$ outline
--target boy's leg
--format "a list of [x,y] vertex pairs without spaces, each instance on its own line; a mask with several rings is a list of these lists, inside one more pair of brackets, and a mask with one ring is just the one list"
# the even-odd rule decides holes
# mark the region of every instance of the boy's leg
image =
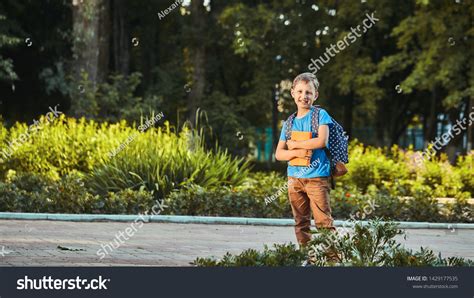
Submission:
[[313,217],[317,228],[328,228],[335,231],[333,224],[333,219],[331,215],[330,200],[329,194],[330,192],[330,185],[329,178],[322,177],[320,178],[310,178],[306,180],[305,187],[304,189],[308,196],[310,200],[310,206],[313,213]]
[[[330,200],[329,194],[330,192],[330,183],[329,178],[321,177],[323,178],[311,178],[307,179],[305,186],[305,190],[310,198],[310,204],[317,229],[328,229],[334,232],[337,232],[333,224],[333,219],[331,215]],[[325,255],[328,261],[333,262],[337,262],[341,261],[340,257],[337,252],[329,247],[326,251]]]
[[291,177],[288,177],[288,187],[289,199],[295,221],[295,232],[297,240],[300,246],[304,246],[308,242],[311,240],[310,226],[311,224],[311,216],[310,201],[307,195],[304,191],[304,186],[300,179]]

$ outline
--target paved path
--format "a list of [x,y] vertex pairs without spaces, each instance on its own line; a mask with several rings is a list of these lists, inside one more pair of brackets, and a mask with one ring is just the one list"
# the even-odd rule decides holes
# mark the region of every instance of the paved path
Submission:
[[[131,227],[131,223],[121,222],[74,222],[52,221],[0,220],[0,266],[151,266],[186,266],[197,257],[222,256],[227,252],[238,253],[248,248],[262,249],[264,244],[295,242],[293,228],[289,227],[237,225],[181,224],[169,223],[146,223],[118,248],[101,260],[96,253],[101,248],[101,244],[114,243],[115,235],[120,231],[125,232],[127,227]],[[407,231],[407,241],[400,237],[397,239],[408,248],[417,249],[421,246],[428,247],[444,256],[459,256],[474,259],[474,230],[455,230],[412,229]]]

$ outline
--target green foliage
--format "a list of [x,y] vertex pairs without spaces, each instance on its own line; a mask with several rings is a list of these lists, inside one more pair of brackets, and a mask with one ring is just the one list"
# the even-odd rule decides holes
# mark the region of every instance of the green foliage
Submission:
[[89,79],[87,73],[81,72],[81,78],[76,82],[69,82],[69,92],[72,98],[72,109],[75,115],[86,115],[90,118],[100,119],[106,121],[117,122],[121,120],[126,120],[131,122],[135,121],[144,115],[147,115],[161,106],[162,101],[159,97],[152,95],[144,98],[135,95],[136,90],[140,83],[142,75],[136,71],[128,76],[120,75],[110,75],[107,82],[97,84]]
[[[386,66],[397,62],[394,57],[402,56],[408,58],[405,62],[400,64],[400,70],[410,69],[401,84],[406,93],[410,93],[414,90],[430,90],[437,85],[445,90],[448,95],[444,99],[445,107],[455,107],[465,97],[472,95],[468,81],[472,79],[469,75],[461,75],[466,65],[472,66],[472,61],[469,49],[473,46],[467,39],[462,37],[472,35],[472,26],[468,12],[472,9],[472,3],[456,3],[457,5],[447,2],[430,1],[425,5],[416,5],[416,13],[408,16],[395,27],[392,33],[397,39],[398,52],[392,56],[385,57],[383,65]],[[452,46],[451,40],[455,41],[456,47]],[[416,44],[422,47],[414,46]]]
[[183,215],[222,216],[263,217],[291,217],[291,211],[288,202],[286,189],[273,203],[265,204],[265,197],[273,193],[281,186],[276,183],[280,181],[279,177],[273,173],[266,175],[261,173],[251,175],[245,180],[241,186],[234,187],[224,186],[215,187],[208,189],[196,184],[187,184],[182,188],[173,192],[166,198],[165,204],[170,207],[166,211],[172,214]]
[[390,150],[368,146],[355,141],[351,143],[349,153],[350,161],[348,165],[349,173],[338,180],[338,184],[346,188],[354,187],[365,194],[372,185],[380,190],[387,189],[393,196],[438,197],[455,197],[462,196],[462,193],[471,190],[473,181],[471,171],[473,164],[472,154],[459,158],[457,167],[450,165],[445,155],[426,160],[419,164],[415,163],[415,153],[411,150],[402,150],[394,145]]
[[[68,1],[45,2],[31,1],[20,4],[9,0],[0,8],[12,23],[0,20],[0,48],[5,59],[0,58],[0,79],[10,80],[14,77],[12,57],[26,57],[15,61],[15,72],[25,74],[23,91],[11,93],[3,111],[7,121],[16,121],[50,105],[49,96],[53,88],[65,95],[69,88],[71,105],[70,114],[115,121],[119,119],[131,120],[151,109],[164,110],[172,124],[179,125],[176,119],[189,112],[188,99],[197,99],[196,104],[209,112],[211,124],[215,129],[221,145],[243,156],[247,154],[256,128],[268,127],[272,121],[272,92],[277,84],[291,80],[296,74],[307,70],[309,62],[324,54],[327,48],[341,40],[361,23],[366,13],[374,12],[379,21],[317,72],[322,82],[319,101],[340,121],[344,112],[344,126],[356,128],[374,127],[377,133],[372,138],[378,145],[398,143],[415,117],[424,119],[425,142],[431,139],[430,130],[436,123],[439,115],[448,113],[461,114],[461,102],[466,103],[473,95],[472,54],[472,1],[407,1],[400,3],[387,0],[373,1],[269,1],[221,2],[206,6],[207,23],[190,15],[192,6],[183,6],[167,17],[168,26],[153,26],[157,16],[148,13],[151,7],[163,6],[159,0],[151,0],[147,5],[131,2],[120,2],[114,9],[128,14],[110,14],[110,6],[98,7],[93,1],[72,6]],[[67,88],[64,83],[70,69],[82,69],[97,69],[98,76],[91,81],[80,77]],[[2,42],[6,40],[13,45],[11,36],[31,36],[36,43],[26,51],[22,45],[3,54]],[[276,121],[285,119],[295,107],[286,90],[281,90]],[[371,173],[374,179],[382,179],[389,168],[379,168]],[[140,46],[132,47],[127,31],[140,40]],[[238,130],[247,137],[236,145],[233,137]],[[131,70],[144,75],[116,76],[114,72],[126,74]],[[109,23],[96,16],[103,13],[113,17]],[[183,88],[187,83],[194,88],[189,93]],[[399,94],[395,88],[399,84],[404,91]],[[167,44],[180,44],[179,50]],[[23,12],[35,10],[34,16]],[[97,36],[100,45],[92,42]]]
[[327,230],[318,231],[315,236],[309,243],[309,259],[312,265],[323,266],[333,263],[340,264],[346,266],[386,266],[390,264],[390,254],[399,247],[394,238],[395,236],[399,235],[403,232],[397,229],[395,223],[381,223],[377,221],[370,221],[368,225],[364,226],[360,223],[355,224],[353,233],[339,234],[335,232]]
[[[24,141],[20,135],[26,135],[28,128],[25,124],[17,124],[10,129],[0,148],[0,152],[3,150],[8,152],[13,151],[12,155],[0,164],[0,173],[4,176],[10,169],[18,172],[39,173],[57,180],[63,175],[76,171],[88,173],[104,159],[107,152],[111,150],[120,138],[125,138],[126,134],[132,132],[131,128],[126,127],[125,122],[113,125],[101,124],[83,119],[77,120],[73,118],[67,118],[62,115],[50,123],[44,117],[40,118],[39,129],[30,131]],[[11,143],[15,141],[15,145],[11,146],[7,141]]]
[[431,194],[435,197],[454,197],[460,192],[463,185],[461,178],[460,173],[457,171],[445,160],[434,161],[430,160],[431,161],[425,161],[424,165],[419,173],[417,178],[420,179],[422,184],[429,187],[433,190]]
[[384,182],[402,180],[408,178],[408,170],[406,164],[395,161],[385,154],[381,148],[365,147],[362,143],[352,142],[349,157],[350,155],[349,171],[347,175],[343,176],[342,183],[346,183],[348,182],[357,186],[361,191],[365,192],[370,185],[382,185]]
[[[151,127],[142,133],[123,121],[115,124],[99,123],[92,120],[67,118],[62,115],[50,121],[44,117],[40,118],[40,129],[29,131],[28,137],[22,138],[28,130],[27,125],[18,123],[9,129],[0,125],[1,154],[0,173],[3,180],[2,189],[5,198],[2,207],[6,211],[23,210],[61,212],[102,212],[135,213],[151,204],[148,194],[155,199],[164,199],[169,207],[167,214],[287,218],[292,217],[287,195],[286,178],[274,172],[266,173],[249,173],[249,161],[232,158],[227,152],[217,148],[213,151],[206,150],[202,131],[198,132],[185,127],[179,132],[167,123],[161,128]],[[450,166],[443,157],[426,161],[419,166],[413,162],[414,151],[404,151],[395,146],[389,150],[376,149],[354,142],[350,148],[349,174],[337,180],[337,188],[330,193],[333,217],[340,219],[352,217],[359,219],[370,219],[378,217],[388,220],[446,222],[474,222],[473,209],[467,200],[471,197],[472,179],[469,171],[472,167],[472,154],[459,159],[456,166]],[[41,207],[47,189],[56,190],[60,183],[74,183],[71,177],[80,176],[86,189],[67,188],[71,192],[49,194],[50,199],[54,198],[55,206]],[[456,202],[442,206],[434,199],[435,195],[441,197],[454,197]],[[23,187],[26,177],[11,183],[13,177],[31,173],[32,182]],[[137,198],[135,192],[140,190],[144,193]],[[10,158],[1,152],[11,152]]]
[[380,218],[387,220],[410,221],[441,222],[474,222],[474,207],[467,201],[467,197],[455,199],[455,203],[449,203],[442,205],[434,198],[430,195],[409,197],[402,198],[393,195],[385,189],[377,190],[376,187],[372,187],[364,194],[357,191],[346,191],[341,188],[337,189],[331,193],[331,205],[333,218],[352,218],[363,220],[367,219]]
[[99,200],[95,205],[96,209],[96,212],[100,213],[119,214],[126,214],[151,213],[151,209],[155,202],[152,200],[154,199],[153,194],[147,191],[143,188],[138,190],[126,189],[115,192],[108,193],[103,200]]
[[142,213],[149,210],[153,205],[153,194],[142,189],[138,190],[125,189],[114,193],[109,193],[101,197],[97,195],[92,194],[90,189],[85,186],[83,176],[78,173],[64,176],[60,180],[54,181],[47,177],[28,173],[18,174],[11,172],[6,182],[0,182],[0,211],[21,212],[71,213],[100,213],[123,214],[133,214]]
[[442,221],[446,218],[440,214],[440,209],[436,200],[432,198],[428,197],[415,197],[412,199],[407,201],[406,213],[406,217],[413,221],[428,221],[433,222]]
[[0,183],[0,210],[4,211],[27,212],[50,212],[91,213],[95,202],[99,196],[94,196],[86,191],[79,175],[68,175],[57,181],[53,181],[48,178],[31,174],[13,174],[9,179],[9,183]]
[[331,193],[331,207],[333,211],[333,217],[338,218],[347,218],[352,214],[354,219],[364,220],[378,217],[388,220],[409,220],[406,212],[407,206],[405,201],[401,200],[397,197],[392,195],[386,190],[377,190],[375,186],[371,186],[366,194],[359,192],[355,189],[349,190],[344,190],[343,188],[339,188],[332,192]]
[[212,258],[197,258],[192,264],[203,267],[220,266],[300,266],[304,260],[308,260],[310,265],[315,266],[382,266],[386,267],[409,266],[474,266],[474,261],[457,257],[442,258],[440,253],[437,257],[431,250],[421,247],[419,252],[405,249],[396,241],[394,237],[403,235],[402,231],[398,229],[396,224],[388,222],[384,223],[374,220],[364,226],[358,221],[349,233],[341,233],[328,230],[318,231],[305,248],[298,249],[294,244],[274,245],[274,249],[269,249],[266,245],[263,252],[259,252],[253,249],[248,249],[238,255],[227,253],[219,261]]
[[[16,37],[11,36],[8,31],[8,27],[6,24],[5,26],[6,18],[4,15],[0,14],[0,49],[14,46],[20,43],[20,39]],[[11,82],[18,79],[18,76],[14,70],[13,60],[9,58],[5,58],[0,54],[0,81],[7,81]]]
[[291,243],[287,244],[274,244],[272,249],[264,245],[264,252],[259,252],[253,249],[244,250],[240,255],[234,255],[227,253],[223,256],[221,260],[216,260],[209,258],[198,258],[192,262],[192,265],[203,267],[220,266],[226,267],[247,266],[299,266],[305,259],[306,255],[304,250],[299,250],[294,244]]
[[[264,174],[258,172],[255,176],[251,174],[245,181],[242,186],[234,187],[223,187],[207,189],[193,184],[188,184],[178,190],[173,191],[166,199],[166,204],[171,207],[166,211],[178,215],[234,216],[253,217],[288,218],[292,216],[289,206],[286,187],[282,190],[277,198],[266,205],[265,200],[272,195],[277,194],[280,187],[285,185],[285,180],[276,175],[269,179],[274,186],[270,186],[269,182],[265,181]],[[429,196],[424,197],[402,198],[393,195],[386,189],[378,190],[373,184],[366,193],[362,193],[353,188],[349,191],[342,188],[336,188],[330,195],[331,201],[332,217],[339,219],[355,219],[364,220],[378,218],[386,220],[439,222],[473,222],[473,207],[468,203],[466,198],[462,199],[456,199],[455,203],[441,207],[437,200]]]
[[47,95],[52,95],[54,91],[58,91],[60,93],[64,96],[68,95],[72,91],[71,89],[77,86],[71,86],[66,77],[66,73],[64,64],[61,60],[60,62],[55,62],[54,67],[47,67],[42,70],[39,74],[39,78],[44,81],[45,87],[44,87]]
[[451,222],[474,222],[474,208],[467,200],[467,198],[461,198],[456,199],[455,203],[447,204],[446,209],[447,216],[446,221]]
[[14,178],[4,182],[0,182],[0,210],[4,212],[6,211],[13,212],[43,212],[49,208],[45,204],[47,199],[39,193],[43,189],[49,185],[46,179],[33,175],[26,174]]
[[[108,192],[131,188],[137,189],[144,184],[149,191],[154,191],[156,196],[162,198],[173,189],[185,181],[198,184],[206,188],[224,185],[236,186],[242,183],[248,172],[248,164],[241,159],[234,159],[227,152],[217,149],[213,152],[205,150],[201,135],[192,132],[185,128],[181,133],[175,133],[169,125],[164,128],[150,128],[144,132],[140,132],[126,125],[125,121],[116,124],[98,123],[91,120],[66,118],[62,115],[50,123],[42,117],[40,129],[29,132],[29,138],[19,138],[29,129],[23,124],[17,124],[7,132],[2,128],[4,141],[0,151],[12,152],[11,156],[0,164],[0,172],[4,178],[9,170],[41,174],[57,180],[64,175],[77,171],[90,175],[86,181],[97,193],[104,194]],[[130,136],[132,141],[121,150],[121,144],[125,143]],[[16,140],[14,147],[8,144]],[[154,119],[160,119],[158,114]]]
[[321,266],[429,266],[474,266],[474,261],[459,258],[452,258],[443,259],[440,254],[437,258],[431,250],[421,247],[419,251],[413,252],[402,247],[394,238],[405,234],[399,229],[395,223],[387,222],[383,223],[376,220],[370,220],[366,226],[357,221],[350,233],[341,233],[325,230],[317,232],[315,236],[308,244],[309,250],[309,260],[312,265]]
[[464,192],[468,192],[472,194],[474,194],[474,174],[473,176],[474,170],[474,152],[470,152],[472,153],[465,155],[467,156],[460,156],[458,159],[457,163],[457,167],[461,182],[462,186],[462,191]]
[[[149,130],[145,133],[140,134],[121,152],[102,165],[93,170],[89,181],[92,188],[98,193],[109,191],[116,191],[126,188],[135,188],[143,185],[150,191],[154,191],[157,198],[164,198],[173,188],[190,183],[195,183],[207,189],[219,186],[236,186],[242,183],[248,172],[248,164],[241,159],[234,159],[227,152],[217,149],[213,152],[205,150],[200,140],[202,136],[189,132],[186,128],[179,134],[173,133],[168,125],[163,129]],[[190,143],[190,139],[199,141],[196,143]]]

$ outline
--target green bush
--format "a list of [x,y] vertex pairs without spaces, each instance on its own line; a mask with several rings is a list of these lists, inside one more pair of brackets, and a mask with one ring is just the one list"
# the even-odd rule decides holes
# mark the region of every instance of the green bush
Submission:
[[437,258],[431,250],[421,247],[420,251],[415,252],[406,249],[396,242],[395,237],[405,234],[400,230],[395,223],[387,222],[384,223],[377,220],[370,220],[366,226],[357,221],[350,233],[335,233],[328,230],[318,231],[308,245],[308,253],[310,264],[317,266],[431,266],[474,266],[474,261],[454,257],[442,258],[440,254]]
[[339,185],[355,187],[364,194],[372,184],[379,189],[386,188],[395,196],[414,196],[423,194],[432,197],[456,197],[465,192],[470,192],[469,196],[473,195],[474,183],[472,172],[474,164],[474,151],[468,155],[458,157],[457,166],[450,165],[445,154],[426,160],[419,164],[415,163],[415,153],[412,149],[402,150],[394,145],[391,149],[375,148],[353,141],[350,146],[349,157],[350,161],[348,165],[349,173],[338,180]]
[[425,186],[430,187],[431,196],[436,197],[453,197],[457,195],[461,190],[463,188],[463,184],[459,172],[454,170],[452,166],[445,160],[441,160],[435,161],[429,160],[431,161],[425,161],[422,168],[417,174],[419,180],[421,180],[421,184]]
[[258,173],[252,175],[244,181],[242,185],[237,187],[224,186],[211,188],[207,189],[195,184],[188,184],[178,190],[173,191],[165,200],[165,204],[170,207],[165,211],[171,214],[184,215],[227,216],[260,217],[291,217],[291,212],[287,197],[286,189],[281,196],[272,203],[267,204],[265,201],[265,196],[276,192],[279,187],[285,183],[277,184],[282,179],[272,179],[279,177],[274,173],[267,175]]
[[[158,128],[139,135],[117,155],[93,170],[88,180],[88,184],[93,188],[96,193],[103,194],[107,192],[130,188],[137,188],[144,185],[147,190],[155,192],[155,198],[163,198],[174,189],[192,183],[197,184],[204,188],[209,189],[219,186],[236,186],[242,184],[249,172],[248,164],[241,159],[232,158],[227,152],[218,149],[214,152],[205,150],[202,144],[202,137],[185,129],[179,134],[173,133],[167,124],[165,129]],[[197,141],[190,144],[190,137]]]
[[0,183],[0,210],[5,211],[28,212],[56,212],[79,213],[91,213],[93,209],[94,204],[98,197],[90,194],[84,186],[80,176],[71,174],[62,177],[60,180],[54,181],[47,177],[36,175],[29,173],[23,173],[9,177],[9,183]]
[[408,166],[402,162],[397,162],[384,153],[382,148],[364,147],[364,145],[356,142],[351,143],[349,156],[350,162],[348,166],[349,171],[347,175],[343,176],[340,180],[342,184],[349,184],[354,185],[364,193],[370,185],[381,186],[383,182],[407,179],[409,176]]
[[[150,209],[156,199],[156,193],[147,190],[144,185],[134,188],[127,188],[98,195],[85,184],[85,176],[78,173],[71,173],[58,180],[32,173],[17,173],[9,171],[6,182],[0,182],[0,211],[38,212],[91,213],[136,214]],[[183,182],[166,196],[164,202],[168,206],[162,214],[206,216],[233,216],[267,218],[291,218],[292,214],[287,195],[286,181],[277,174],[252,173],[238,186],[217,186],[206,188],[190,182]],[[456,201],[441,208],[435,199],[428,197],[416,197],[402,200],[392,195],[386,190],[378,190],[373,184],[364,195],[353,188],[351,191],[339,188],[331,192],[331,205],[333,217],[337,219],[355,219],[364,220],[378,218],[386,220],[444,222],[474,222],[472,205],[467,202],[467,196],[459,197]],[[266,201],[271,194],[276,194],[280,188],[280,195],[273,201]]]
[[[269,217],[291,217],[285,177],[276,173],[249,173],[249,162],[235,158],[220,149],[206,150],[202,134],[184,127],[179,133],[166,122],[161,128],[150,127],[146,132],[140,132],[124,121],[114,124],[96,122],[91,120],[67,118],[61,115],[51,122],[41,117],[42,128],[17,144],[10,157],[1,156],[0,169],[0,206],[3,211],[29,210],[33,212],[102,212],[135,213],[151,204],[150,193],[154,200],[165,198],[170,206],[169,214]],[[474,151],[468,155],[459,157],[455,166],[449,164],[444,155],[418,164],[414,162],[416,153],[411,149],[401,151],[397,146],[387,149],[367,147],[355,141],[350,144],[349,174],[337,180],[337,188],[331,192],[331,206],[336,219],[346,219],[352,216],[368,218],[380,217],[389,220],[413,220],[443,222],[473,222],[473,210],[466,200],[473,196],[474,179],[472,174]],[[9,142],[16,141],[27,131],[27,125],[18,123],[8,129],[0,124],[0,151],[9,151]],[[433,197],[456,197],[456,203],[440,207]],[[363,211],[372,200],[378,207],[368,213]],[[108,97],[115,98],[115,87],[109,87]],[[85,185],[77,186],[77,178]],[[131,136],[131,142],[122,147]]]
[[473,176],[474,170],[474,151],[471,151],[471,153],[465,156],[460,156],[457,161],[457,165],[456,170],[458,171],[459,175],[462,185],[462,191],[470,193],[471,195],[474,194],[474,174]]
[[155,203],[154,198],[152,193],[147,191],[143,188],[139,190],[125,189],[115,193],[108,193],[103,200],[100,200],[96,202],[94,211],[98,213],[119,214],[126,214],[151,213],[151,209]]
[[[117,122],[121,120],[126,120],[132,122],[137,120],[142,115],[149,112],[158,106],[161,106],[163,99],[155,95],[141,97],[135,96],[136,90],[140,83],[142,75],[136,71],[127,76],[121,75],[110,75],[106,82],[97,84],[88,77],[87,73],[83,71],[79,80],[68,82],[67,91],[71,98],[80,98],[80,100],[72,100],[70,110],[75,112],[76,115],[86,115],[95,119],[99,119],[107,121]],[[46,78],[51,70],[45,72]]]
[[38,192],[29,192],[16,186],[14,183],[8,183],[0,182],[0,211],[5,212],[44,212],[43,204],[43,200]]
[[[4,178],[9,169],[19,172],[41,174],[57,180],[62,176],[77,171],[87,173],[104,161],[106,155],[121,139],[125,139],[133,130],[127,127],[125,122],[111,125],[101,124],[83,119],[77,120],[73,118],[67,118],[62,115],[50,123],[42,117],[42,129],[28,133],[31,136],[19,144],[19,136],[27,131],[27,126],[23,124],[17,124],[10,129],[6,140],[11,141],[17,140],[18,144],[14,149],[11,157],[0,163],[0,172]],[[7,150],[8,144],[4,143],[0,150]]]
[[[155,196],[162,198],[173,189],[186,181],[206,187],[221,185],[240,185],[248,173],[248,163],[232,157],[224,151],[217,149],[213,151],[206,151],[203,146],[202,135],[185,129],[181,133],[177,133],[166,123],[164,128],[151,128],[142,133],[127,125],[125,121],[116,124],[98,123],[91,120],[67,118],[62,115],[50,123],[42,117],[42,128],[29,133],[30,137],[18,142],[19,136],[27,132],[27,125],[18,123],[7,132],[2,126],[1,135],[4,139],[0,149],[10,152],[7,141],[17,141],[11,156],[0,163],[0,172],[4,180],[10,169],[20,173],[32,173],[58,180],[63,176],[76,172],[90,174],[86,182],[98,194],[104,195],[110,191],[114,192],[130,188],[137,189],[144,185],[150,191],[154,191]],[[119,147],[131,136],[131,142],[120,151]]]
[[[206,189],[198,185],[190,184],[172,192],[166,199],[166,204],[170,206],[168,210],[170,214],[183,215],[228,216],[288,218],[292,217],[286,187],[274,201],[266,203],[265,198],[277,193],[278,189],[285,184],[286,180],[274,172],[267,175],[259,173],[249,176],[240,187],[222,187]],[[364,194],[354,188],[338,187],[330,193],[332,216],[337,219],[356,219],[363,220],[381,218],[385,220],[409,221],[448,222],[473,222],[473,210],[472,205],[468,204],[466,197],[457,199],[456,204],[448,204],[442,209],[437,201],[424,192],[417,192],[415,197],[403,199],[393,195],[385,188],[378,189],[372,184]]]
[[73,213],[90,213],[133,214],[142,213],[149,210],[154,205],[153,198],[153,194],[142,189],[138,190],[125,189],[115,193],[109,193],[104,196],[94,195],[90,192],[92,191],[85,186],[82,176],[78,174],[72,174],[64,176],[59,180],[55,181],[47,177],[28,173],[30,174],[10,174],[7,183],[0,182],[0,211],[19,212]]
[[305,251],[297,249],[295,245],[291,243],[287,244],[273,244],[273,250],[264,245],[264,252],[259,252],[253,249],[246,250],[238,255],[234,255],[227,253],[223,256],[221,260],[216,260],[209,258],[198,258],[192,262],[192,265],[203,267],[220,266],[226,267],[245,266],[299,266],[306,257]]
[[455,203],[447,204],[446,209],[446,222],[463,222],[474,223],[474,207],[468,202],[466,197],[461,197],[456,199]]
[[434,222],[445,221],[445,217],[441,215],[437,200],[429,197],[414,197],[413,199],[407,200],[406,205],[407,205],[406,210],[406,214],[407,212],[406,218],[411,221],[423,221]]
[[304,260],[308,260],[310,265],[315,266],[385,266],[389,267],[402,266],[474,266],[474,261],[456,257],[442,258],[441,255],[437,256],[431,250],[421,247],[420,251],[413,252],[402,247],[396,242],[395,237],[403,234],[394,223],[384,223],[374,220],[365,226],[357,222],[350,233],[340,233],[327,230],[318,231],[306,247],[298,249],[294,244],[274,245],[274,249],[270,249],[265,245],[263,253],[252,249],[245,251],[238,255],[226,254],[220,261],[212,258],[197,258],[192,264],[205,267],[214,266],[300,266]]

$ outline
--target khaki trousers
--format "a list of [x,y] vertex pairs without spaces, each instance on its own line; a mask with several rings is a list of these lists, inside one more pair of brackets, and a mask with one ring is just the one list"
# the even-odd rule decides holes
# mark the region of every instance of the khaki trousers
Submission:
[[308,178],[300,178],[288,177],[288,187],[289,199],[295,221],[295,232],[298,243],[302,246],[306,245],[311,239],[310,227],[311,223],[311,210],[317,228],[328,228],[335,231],[331,214],[330,202],[329,192],[330,194],[330,183],[328,177]]

